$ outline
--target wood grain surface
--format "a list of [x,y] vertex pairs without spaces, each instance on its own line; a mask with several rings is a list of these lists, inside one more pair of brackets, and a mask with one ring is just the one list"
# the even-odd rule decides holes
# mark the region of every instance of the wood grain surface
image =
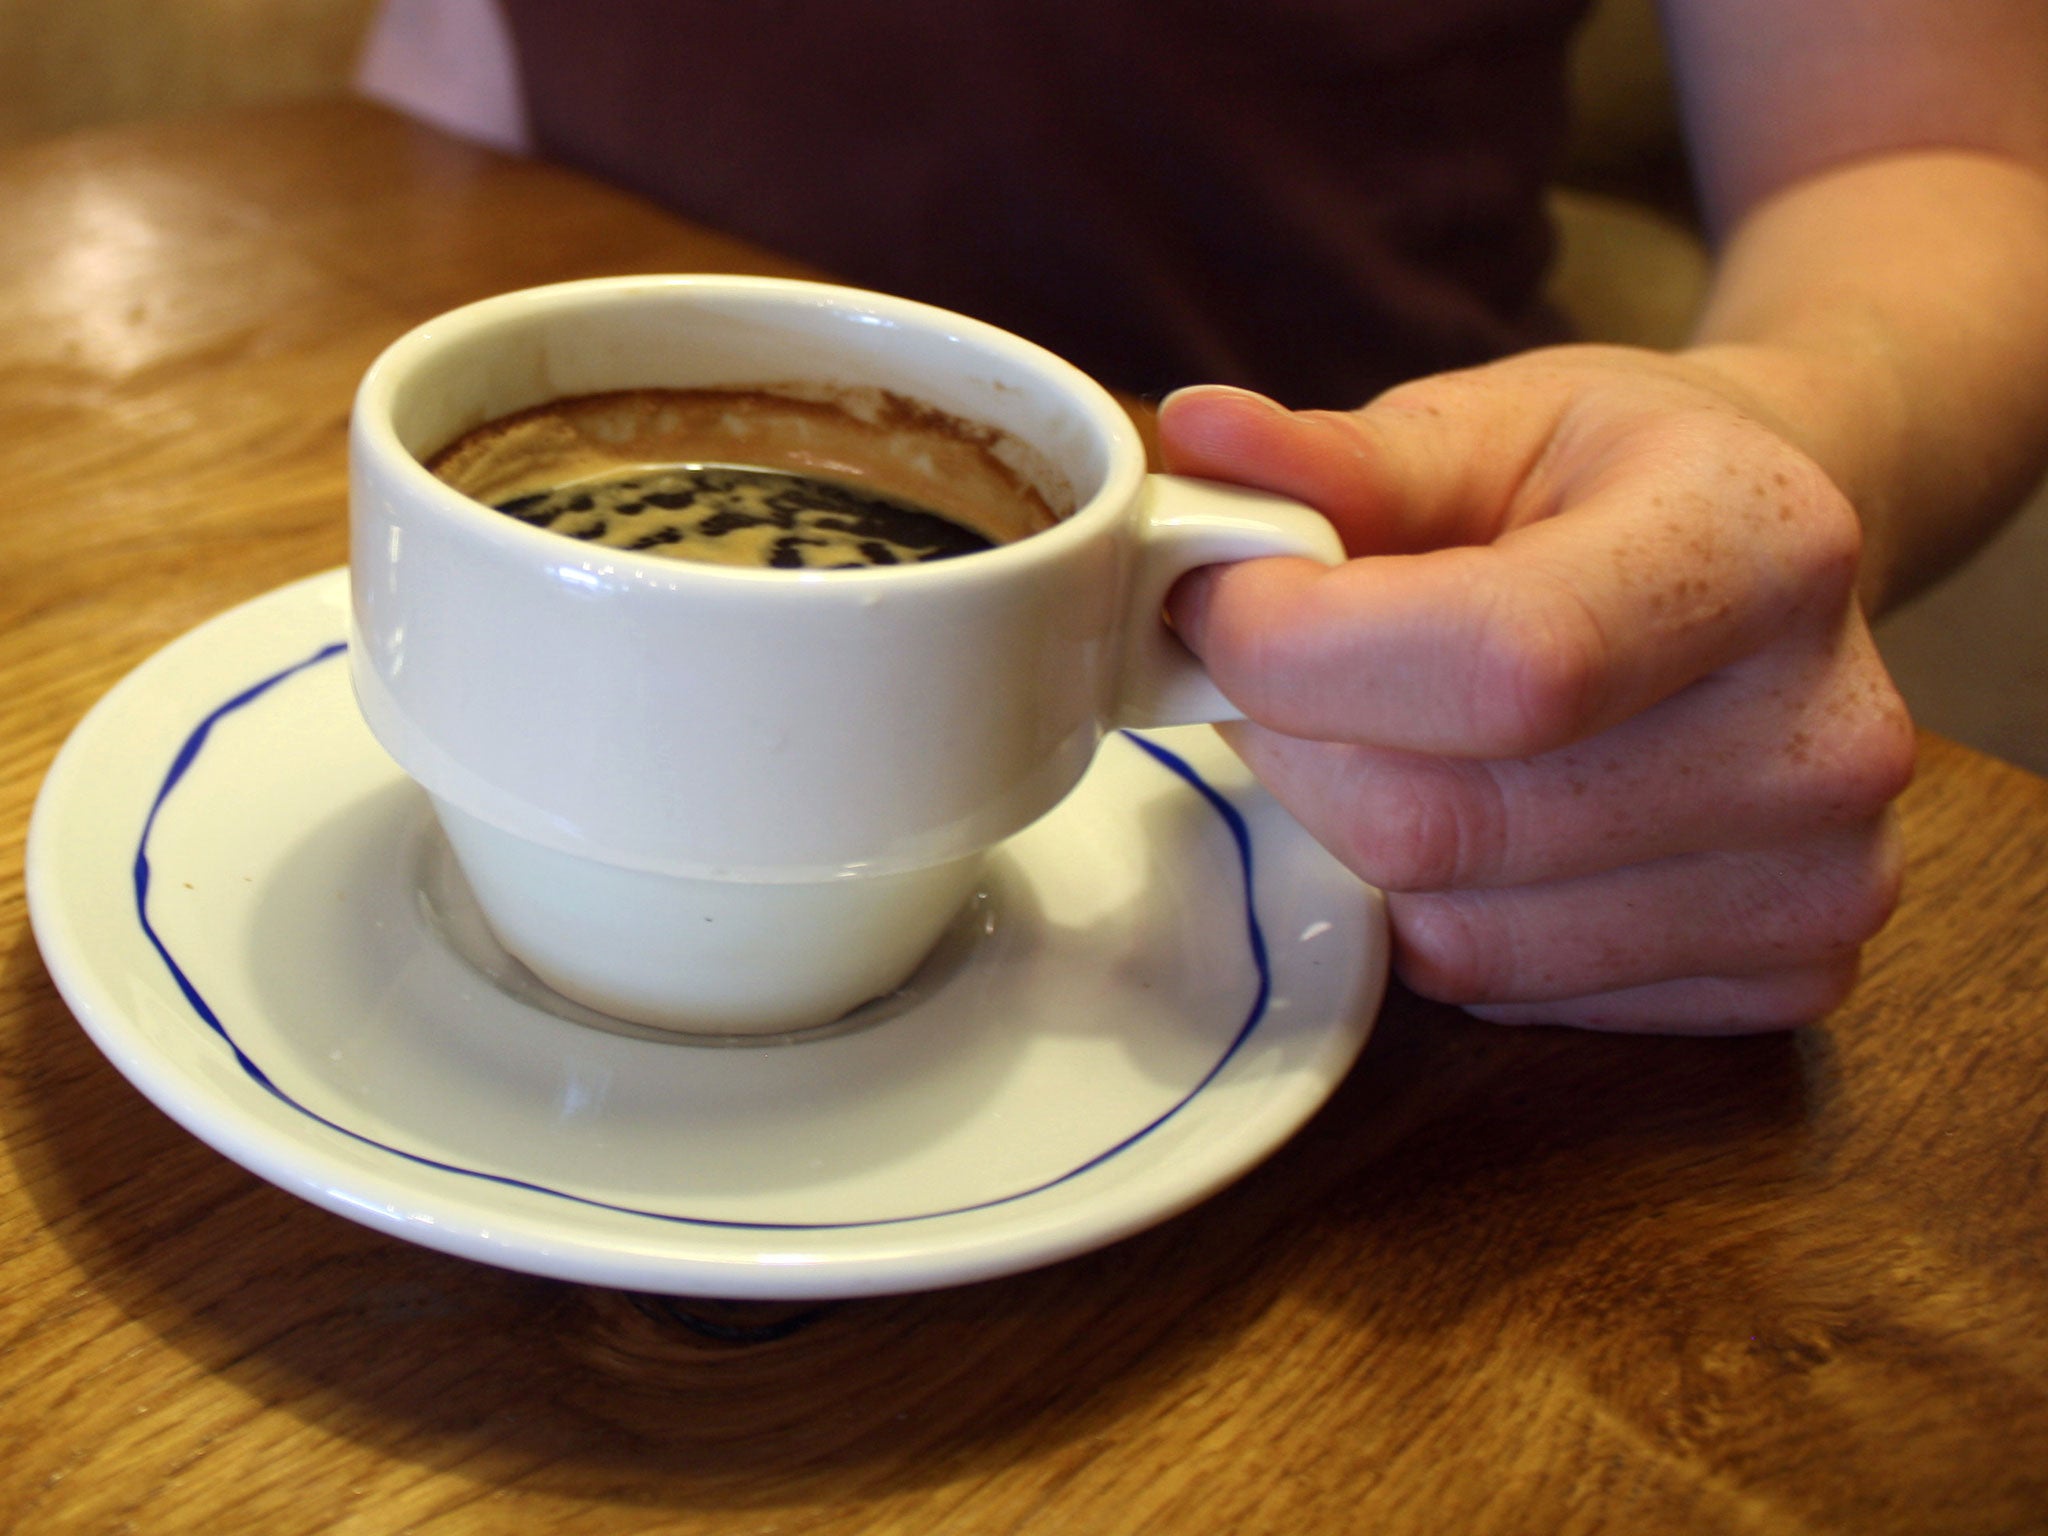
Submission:
[[228,1163],[155,1112],[96,1052],[53,992],[27,925],[18,869],[31,797],[61,739],[104,688],[165,642],[226,605],[343,559],[343,420],[356,376],[400,330],[459,301],[539,280],[640,269],[794,270],[572,176],[475,152],[363,106],[322,103],[92,133],[0,156],[0,1375],[0,1528],[15,1533],[482,1533],[2011,1532],[2048,1530],[2048,1194],[2042,1182],[2048,1029],[2048,783],[1932,737],[1903,811],[1912,860],[1906,903],[1844,1009],[1794,1035],[1691,1042],[1488,1027],[1396,991],[1358,1070],[1299,1139],[1222,1196],[1146,1235],[1040,1272],[944,1293],[807,1307],[662,1300],[526,1278],[412,1248],[305,1205]]

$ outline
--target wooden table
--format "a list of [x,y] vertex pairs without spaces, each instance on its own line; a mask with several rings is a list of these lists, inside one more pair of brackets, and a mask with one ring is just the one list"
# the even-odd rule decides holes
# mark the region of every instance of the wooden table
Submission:
[[1324,1114],[1280,1155],[1201,1209],[1109,1250],[1026,1276],[935,1294],[791,1310],[654,1300],[507,1274],[407,1246],[295,1201],[178,1131],[100,1058],[53,992],[25,920],[18,857],[33,794],[58,744],[101,691],[162,644],[231,603],[344,559],[344,419],[355,378],[400,330],[458,301],[538,281],[625,270],[792,268],[568,175],[479,153],[360,105],[321,104],[86,134],[0,157],[0,1130],[0,1528],[15,1532],[1167,1532],[1986,1532],[2048,1529],[2048,782],[1933,738],[1903,810],[1913,858],[1907,899],[1848,1006],[1792,1036],[1695,1042],[1492,1028],[1395,991],[1362,1063]]

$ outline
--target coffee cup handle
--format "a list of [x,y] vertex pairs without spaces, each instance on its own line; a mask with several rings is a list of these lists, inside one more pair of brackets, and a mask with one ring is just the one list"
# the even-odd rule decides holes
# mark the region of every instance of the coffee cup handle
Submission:
[[1203,666],[1164,620],[1165,600],[1174,583],[1187,572],[1204,565],[1271,556],[1296,556],[1335,566],[1345,558],[1341,542],[1327,519],[1299,502],[1233,485],[1181,476],[1151,474],[1143,492],[1137,567],[1134,573],[1116,725],[1140,728],[1218,722],[1245,718],[1210,679]]

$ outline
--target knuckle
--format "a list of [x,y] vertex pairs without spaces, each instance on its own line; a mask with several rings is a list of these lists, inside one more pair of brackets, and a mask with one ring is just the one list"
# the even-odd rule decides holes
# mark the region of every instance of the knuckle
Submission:
[[[1903,700],[1880,666],[1873,666],[1841,681],[1837,697],[1815,725],[1792,733],[1784,748],[1793,765],[1798,803],[1808,807],[1820,825],[1851,826],[1873,822],[1910,785],[1917,763],[1917,733]],[[1820,750],[1814,746],[1816,736],[1825,744]]]
[[1882,697],[1870,701],[1872,706],[1861,712],[1851,729],[1846,758],[1840,770],[1837,798],[1850,815],[1865,818],[1877,815],[1909,787],[1917,761],[1917,735],[1903,701],[1887,680],[1882,680]]
[[1853,907],[1847,927],[1850,948],[1858,948],[1886,926],[1899,905],[1904,886],[1905,866],[1903,843],[1894,817],[1887,815],[1879,819],[1867,838],[1855,883],[1861,899]]
[[1391,774],[1359,807],[1349,841],[1368,880],[1384,889],[1401,892],[1441,891],[1468,883],[1482,872],[1484,849],[1498,842],[1499,817],[1484,796],[1472,794],[1467,783],[1474,775],[1461,771],[1462,765],[1431,761],[1405,765]]
[[1475,748],[1491,755],[1529,758],[1586,736],[1598,718],[1610,662],[1607,639],[1586,604],[1563,583],[1523,584],[1491,605],[1475,661],[1471,697]]
[[1789,866],[1785,879],[1784,898],[1768,925],[1777,935],[1777,947],[1787,961],[1824,959],[1853,953],[1884,927],[1898,906],[1903,884],[1903,856],[1894,821],[1888,816],[1827,840],[1822,850]]
[[1806,555],[1817,575],[1836,574],[1844,588],[1855,587],[1855,569],[1864,556],[1864,522],[1849,499],[1820,466],[1800,454],[1785,470],[1792,495],[1804,513],[1802,524],[1806,533]]
[[1395,931],[1397,972],[1408,989],[1436,1001],[1462,1005],[1510,1000],[1503,947],[1471,903],[1453,894],[1405,894],[1389,901]]
[[1782,477],[1785,491],[1784,512],[1797,519],[1799,535],[1795,548],[1798,572],[1817,601],[1827,607],[1847,601],[1855,589],[1863,552],[1864,532],[1861,518],[1851,501],[1819,466],[1801,453],[1782,454],[1776,474]]

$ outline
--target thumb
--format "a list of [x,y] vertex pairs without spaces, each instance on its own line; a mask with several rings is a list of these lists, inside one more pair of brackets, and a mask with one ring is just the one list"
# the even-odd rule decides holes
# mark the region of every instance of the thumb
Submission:
[[1163,465],[1168,471],[1237,483],[1301,500],[1329,517],[1351,555],[1402,553],[1449,545],[1487,542],[1497,535],[1516,488],[1504,470],[1527,459],[1488,441],[1478,423],[1441,408],[1435,399],[1397,392],[1355,412],[1291,411],[1263,395],[1223,385],[1198,385],[1173,392],[1160,406],[1159,433]]

